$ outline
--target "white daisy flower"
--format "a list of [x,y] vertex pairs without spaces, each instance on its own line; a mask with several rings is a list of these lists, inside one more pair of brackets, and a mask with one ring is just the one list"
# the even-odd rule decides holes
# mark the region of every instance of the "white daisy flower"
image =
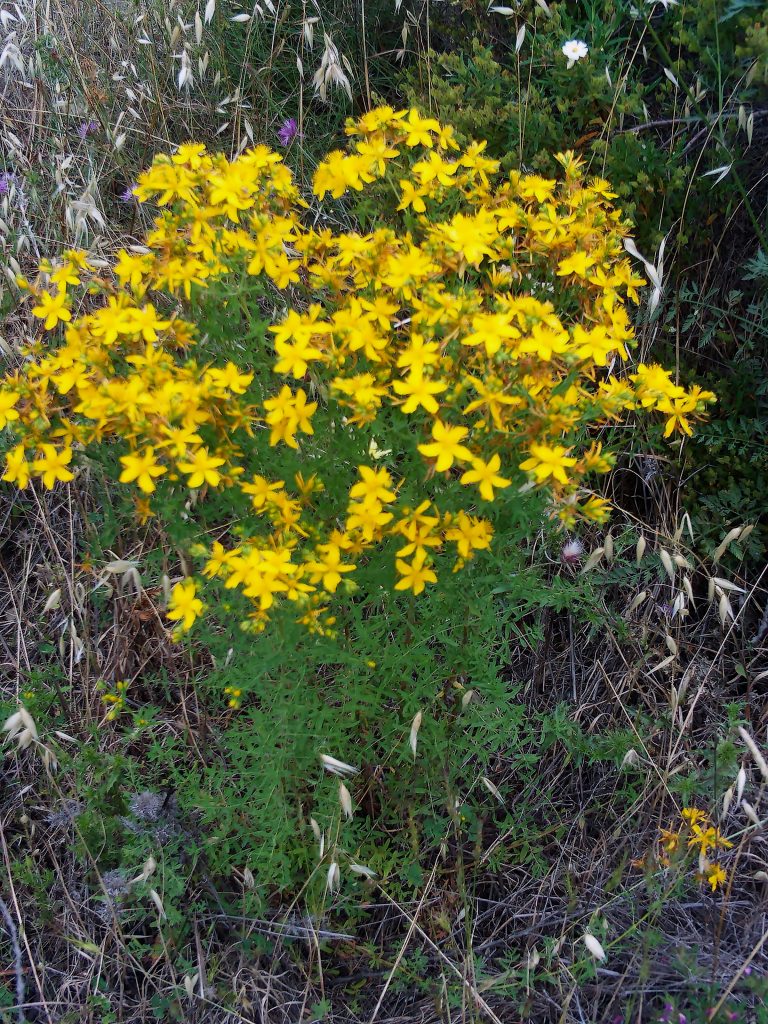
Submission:
[[579,60],[587,56],[589,51],[586,43],[580,40],[573,39],[566,42],[562,47],[562,52],[568,60],[567,68],[570,68]]

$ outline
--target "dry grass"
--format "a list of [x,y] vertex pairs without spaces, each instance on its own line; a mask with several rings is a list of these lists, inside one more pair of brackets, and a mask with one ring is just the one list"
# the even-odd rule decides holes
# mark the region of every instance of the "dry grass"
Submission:
[[[45,766],[35,743],[8,761],[1,830],[7,885],[3,896],[22,942],[27,1020],[98,1020],[93,998],[100,977],[109,978],[106,997],[121,1022],[151,1021],[153,1001],[175,992],[187,1021],[296,1022],[313,1018],[308,1008],[328,1001],[334,1021],[444,1021],[460,1011],[470,1019],[506,1021],[516,1009],[529,965],[545,963],[548,983],[530,983],[526,1019],[545,1022],[617,1020],[630,1000],[638,1021],[662,994],[685,997],[711,983],[736,984],[746,968],[765,971],[764,943],[768,927],[762,896],[766,882],[765,781],[748,745],[740,742],[748,810],[734,797],[718,824],[736,844],[725,860],[731,879],[723,895],[677,887],[674,874],[649,887],[642,869],[627,862],[644,858],[681,804],[670,783],[697,767],[722,736],[722,706],[746,700],[758,748],[765,755],[766,708],[757,683],[766,665],[766,647],[748,644],[766,597],[762,589],[735,598],[734,617],[721,624],[717,602],[671,624],[659,610],[677,592],[663,575],[632,619],[627,636],[590,636],[565,613],[544,613],[547,642],[535,653],[519,647],[509,678],[530,680],[527,696],[531,714],[568,702],[571,719],[597,735],[619,725],[636,730],[635,756],[626,769],[573,764],[565,745],[550,747],[536,789],[519,787],[515,757],[500,754],[488,779],[507,807],[526,807],[537,828],[500,834],[490,813],[474,846],[458,828],[450,829],[423,885],[410,904],[377,880],[369,883],[365,919],[347,927],[311,912],[302,892],[263,920],[236,912],[245,878],[213,879],[203,869],[191,874],[185,901],[193,907],[189,971],[180,977],[176,958],[160,939],[158,915],[166,896],[161,876],[153,883],[160,903],[124,926],[118,897],[126,875],[101,875],[96,860],[84,861],[70,779]],[[0,635],[8,694],[22,692],[44,643],[59,637],[62,693],[72,737],[46,736],[44,741],[58,753],[86,740],[88,723],[104,719],[95,679],[103,667],[142,658],[163,664],[182,684],[180,705],[164,707],[162,729],[188,734],[191,765],[201,755],[197,738],[220,728],[182,685],[189,667],[173,655],[161,629],[129,635],[140,599],[113,594],[114,626],[98,634],[77,566],[79,541],[88,515],[87,497],[71,487],[45,502],[21,497],[9,508],[2,536],[6,587]],[[578,966],[590,960],[582,939],[587,929],[604,926],[607,955],[590,980],[577,983]],[[47,916],[23,866],[31,856],[37,871],[50,873]],[[695,559],[671,525],[658,533],[672,555]],[[517,852],[535,841],[547,863],[541,875]],[[99,734],[103,754],[121,752],[120,734],[104,728]],[[40,612],[55,586],[63,590],[62,607],[43,616]],[[194,821],[175,822],[172,809],[162,820],[167,827],[195,830]],[[625,772],[633,773],[635,797],[624,804]],[[669,635],[678,653],[660,670],[669,655]],[[643,722],[668,723],[649,733]]]

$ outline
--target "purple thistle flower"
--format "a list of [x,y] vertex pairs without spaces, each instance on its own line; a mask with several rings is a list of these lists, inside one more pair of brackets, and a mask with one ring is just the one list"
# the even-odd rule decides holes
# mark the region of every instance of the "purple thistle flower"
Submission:
[[282,146],[287,148],[293,140],[300,136],[297,122],[295,118],[290,118],[284,121],[278,133],[278,138]]
[[561,557],[563,561],[568,564],[578,564],[584,552],[584,548],[580,541],[576,539],[571,539],[564,544],[561,551]]
[[77,129],[77,133],[80,138],[84,140],[88,135],[92,134],[98,130],[99,126],[98,122],[94,120],[89,120],[81,123]]

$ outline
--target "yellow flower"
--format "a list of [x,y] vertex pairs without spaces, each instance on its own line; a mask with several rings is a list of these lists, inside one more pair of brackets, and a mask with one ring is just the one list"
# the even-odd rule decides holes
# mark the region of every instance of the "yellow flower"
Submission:
[[223,465],[226,460],[210,455],[206,447],[195,451],[188,461],[177,463],[179,469],[189,476],[187,483],[190,488],[198,488],[207,483],[214,487],[218,485],[221,479],[221,475],[216,468]]
[[371,497],[367,497],[361,502],[351,502],[348,507],[348,516],[346,524],[347,531],[359,530],[365,540],[371,542],[381,529],[393,519],[393,514],[384,510],[380,502]]
[[588,499],[580,508],[580,513],[586,518],[595,522],[602,523],[608,520],[610,516],[610,505],[606,500],[593,496]]
[[480,494],[485,500],[493,501],[495,497],[494,488],[501,489],[510,486],[511,481],[498,474],[501,464],[499,455],[495,454],[486,462],[479,458],[472,458],[472,469],[463,473],[461,483],[467,485],[473,483],[478,484]]
[[526,199],[535,199],[541,204],[551,197],[555,189],[557,182],[553,179],[544,179],[543,177],[535,175],[528,175],[521,178],[519,185],[520,194]]
[[664,437],[669,437],[675,430],[692,437],[692,430],[688,416],[695,408],[695,404],[688,395],[680,398],[662,398],[658,403],[657,408],[668,416],[665,426]]
[[250,483],[242,484],[241,489],[244,493],[251,496],[253,507],[258,510],[263,508],[269,499],[282,490],[285,486],[283,481],[269,482],[263,476],[255,475]]
[[218,541],[214,541],[210,552],[210,556],[205,566],[202,571],[203,575],[212,578],[218,576],[226,575],[228,568],[241,552],[240,547],[229,550],[225,549],[223,545]]
[[582,462],[585,472],[589,472],[608,473],[614,464],[614,457],[609,454],[603,454],[602,449],[602,442],[594,442],[582,458]]
[[461,256],[470,265],[478,267],[485,256],[493,255],[492,243],[497,239],[497,228],[494,218],[486,211],[481,209],[477,214],[470,216],[460,213],[455,215],[448,224],[440,225],[435,229],[436,236],[445,241],[450,249]]
[[682,819],[691,827],[700,823],[708,822],[708,815],[700,809],[693,807],[684,807],[681,812]]
[[483,345],[488,356],[494,356],[507,342],[520,337],[520,331],[510,323],[509,313],[498,313],[496,314],[480,314],[473,317],[472,322],[472,332],[462,339],[462,344],[469,346]]
[[186,165],[193,169],[197,169],[202,165],[204,156],[206,152],[206,147],[204,143],[198,143],[191,142],[182,144],[178,147],[176,152],[171,158],[174,164]]
[[660,842],[663,849],[668,853],[675,853],[679,847],[680,837],[679,833],[673,830],[661,829],[660,832]]
[[531,457],[520,464],[520,469],[526,472],[533,471],[537,483],[541,483],[550,478],[564,484],[569,483],[565,470],[577,464],[577,459],[567,456],[568,449],[562,446],[556,445],[552,447],[546,445],[532,444],[530,449]]
[[386,161],[391,160],[399,156],[399,150],[391,147],[388,143],[384,134],[371,136],[366,140],[357,143],[355,147],[358,153],[369,158],[374,169],[379,176],[383,176],[386,172]]
[[314,433],[310,418],[317,409],[317,403],[307,403],[305,390],[300,389],[294,394],[288,386],[284,385],[280,393],[276,397],[264,401],[264,407],[267,412],[266,422],[271,426],[270,445],[275,446],[280,439],[294,449],[298,449],[298,444],[294,436],[295,431],[299,429],[310,435]]
[[439,405],[434,396],[447,390],[447,384],[426,378],[419,372],[411,372],[405,380],[396,380],[393,385],[395,392],[405,397],[402,407],[403,413],[412,413],[420,406],[430,413],[437,413]]
[[195,179],[190,169],[172,164],[167,156],[161,154],[149,170],[140,175],[137,186],[133,191],[141,203],[157,194],[157,204],[163,206],[178,199],[193,205],[198,204],[195,189]]
[[419,180],[422,187],[427,187],[434,183],[449,187],[453,184],[453,177],[460,168],[457,163],[448,163],[437,153],[433,151],[428,154],[426,159],[417,162],[412,166],[411,171]]
[[243,395],[253,379],[253,373],[241,373],[237,366],[230,361],[223,369],[211,368],[206,371],[206,378],[219,388],[229,390],[234,394]]
[[733,844],[722,836],[719,830],[713,826],[709,825],[703,829],[697,822],[691,825],[691,835],[688,842],[689,847],[694,846],[699,846],[701,853],[706,855],[710,849],[731,849]]
[[461,426],[447,426],[437,419],[432,426],[433,443],[418,445],[418,450],[429,458],[434,458],[436,461],[435,468],[437,472],[442,472],[451,468],[456,460],[467,461],[472,459],[472,454],[469,449],[459,443],[468,435],[468,428]]
[[374,163],[369,157],[358,154],[348,155],[340,151],[333,151],[319,164],[314,176],[313,189],[314,193],[319,199],[323,199],[326,193],[330,192],[333,198],[340,198],[350,187],[360,192],[365,184],[375,180],[375,176],[371,172]]
[[189,578],[173,586],[167,614],[167,619],[180,622],[180,628],[184,631],[188,631],[194,623],[197,617],[201,615],[203,610],[203,603],[196,595],[196,585],[193,579]]
[[350,488],[350,498],[367,500],[369,499],[382,504],[395,501],[396,495],[392,489],[393,483],[390,473],[385,469],[376,469],[362,465],[357,468],[361,479]]
[[158,317],[157,312],[151,304],[148,304],[132,311],[133,315],[133,327],[136,332],[140,334],[145,341],[152,342],[158,340],[158,331],[164,330],[170,326],[170,321],[162,320]]
[[464,511],[460,511],[456,517],[450,521],[450,524],[445,534],[447,540],[452,541],[456,544],[458,552],[462,559],[467,560],[471,558],[475,550],[485,550],[489,548],[493,537],[493,529],[490,522],[467,515]]
[[139,291],[142,287],[152,268],[154,257],[150,254],[131,254],[121,249],[118,254],[118,259],[113,268],[115,275],[121,283],[130,287],[135,291]]
[[19,400],[20,395],[12,391],[0,390],[0,429],[3,429],[8,423],[19,419],[19,412],[14,408]]
[[23,445],[18,445],[7,453],[6,458],[6,470],[1,479],[10,483],[15,483],[19,489],[25,489],[29,483],[30,477],[30,465],[26,460],[26,453]]
[[725,883],[727,879],[727,874],[719,864],[715,863],[710,865],[706,871],[706,879],[711,888],[714,893],[718,887]]
[[416,596],[423,592],[427,583],[437,583],[437,577],[433,570],[426,564],[426,552],[418,549],[410,563],[400,559],[396,559],[396,568],[402,577],[395,585],[395,590],[411,590]]
[[399,123],[398,127],[405,132],[405,144],[410,148],[421,144],[431,149],[433,145],[432,132],[438,133],[442,130],[439,122],[431,118],[422,118],[417,109],[410,109],[406,118]]
[[594,177],[589,180],[588,188],[596,195],[604,199],[609,200],[617,198],[617,193],[612,192],[610,184],[607,180],[599,177]]
[[34,460],[33,467],[36,474],[42,477],[44,486],[48,489],[53,489],[57,481],[66,482],[71,481],[75,475],[67,468],[72,459],[73,453],[71,448],[65,448],[60,451],[52,444],[42,444],[43,457]]
[[295,379],[300,379],[306,375],[309,361],[319,360],[323,358],[322,353],[316,348],[312,347],[308,341],[299,339],[292,345],[285,341],[277,339],[275,343],[275,349],[279,358],[274,365],[274,372],[281,374],[292,374]]
[[155,458],[155,450],[150,445],[143,452],[136,452],[120,457],[120,461],[125,467],[119,478],[120,483],[128,483],[136,481],[140,489],[145,493],[152,493],[155,489],[154,478],[166,473],[166,467],[158,464]]
[[67,262],[56,268],[51,274],[51,281],[56,284],[58,288],[64,290],[67,285],[71,285],[76,286],[80,284],[80,277],[71,264]]
[[43,291],[39,297],[38,304],[32,308],[33,315],[44,320],[44,328],[48,330],[53,328],[60,322],[67,322],[71,320],[71,312],[67,306],[67,295],[64,290],[53,296],[47,291]]
[[593,266],[596,261],[594,257],[582,251],[576,251],[570,256],[563,259],[558,263],[556,272],[558,276],[564,276],[575,275],[583,279],[587,279],[589,268]]
[[425,213],[426,207],[423,197],[427,194],[425,190],[419,189],[410,181],[406,179],[400,179],[399,184],[401,191],[400,203],[397,207],[398,211],[406,210],[411,206],[416,213]]
[[628,375],[635,385],[636,393],[643,408],[653,407],[665,399],[680,397],[684,395],[684,390],[672,382],[670,372],[656,364],[648,365],[639,363],[637,373]]
[[342,562],[340,548],[334,542],[318,546],[318,558],[311,561],[307,564],[313,584],[321,580],[324,588],[331,593],[334,593],[342,579],[342,573],[350,573],[356,569],[356,565]]

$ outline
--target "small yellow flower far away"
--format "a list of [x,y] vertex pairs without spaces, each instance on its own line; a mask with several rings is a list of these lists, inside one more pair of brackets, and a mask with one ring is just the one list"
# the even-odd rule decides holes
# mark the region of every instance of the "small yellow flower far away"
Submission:
[[718,887],[723,885],[727,879],[727,875],[724,869],[718,864],[715,863],[710,865],[706,872],[706,879],[711,888],[714,893]]

